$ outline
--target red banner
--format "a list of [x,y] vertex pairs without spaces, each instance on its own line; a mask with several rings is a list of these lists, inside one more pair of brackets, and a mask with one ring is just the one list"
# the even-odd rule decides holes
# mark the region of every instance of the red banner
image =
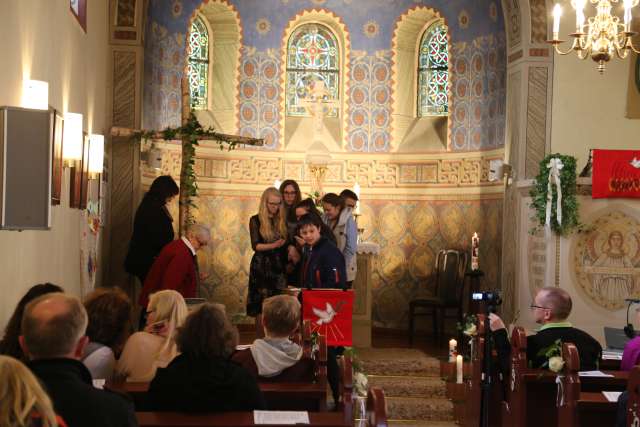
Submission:
[[640,198],[640,150],[604,150],[598,149],[593,151],[592,198]]
[[310,320],[312,325],[311,332],[317,332],[322,335],[326,336],[328,346],[352,346],[352,324],[353,290],[303,290],[302,294],[303,308],[303,320]]

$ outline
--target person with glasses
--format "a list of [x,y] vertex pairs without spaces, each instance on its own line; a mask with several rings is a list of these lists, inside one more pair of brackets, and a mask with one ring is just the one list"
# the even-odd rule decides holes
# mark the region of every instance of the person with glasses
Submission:
[[288,235],[289,237],[287,244],[287,254],[288,254],[286,267],[287,279],[287,283],[295,286],[298,285],[299,275],[299,263],[301,255],[299,248],[294,238],[297,226],[296,207],[301,200],[301,191],[297,182],[291,179],[287,179],[280,185],[279,190],[282,196]]
[[[141,294],[138,301],[143,310],[149,302],[149,295],[160,290],[172,289],[177,291],[185,298],[192,298],[197,297],[200,278],[199,268],[196,255],[197,251],[208,244],[211,240],[209,227],[199,224],[192,224],[187,228],[186,235],[166,245],[154,262],[145,280]],[[141,318],[141,325],[145,324]]]
[[[597,370],[601,358],[602,348],[598,341],[582,330],[573,327],[571,323],[567,321],[572,309],[572,302],[570,294],[559,287],[544,287],[538,291],[530,307],[531,314],[536,323],[541,325],[536,334],[527,337],[527,359],[531,368],[541,368],[548,361],[544,354],[539,354],[540,350],[544,349],[554,344],[559,338],[563,343],[568,342],[573,343],[577,347],[580,357],[580,364],[581,370]],[[508,340],[507,331],[503,322],[496,314],[490,314],[490,326],[503,373],[507,373],[510,368],[510,355],[511,347]]]
[[250,262],[248,292],[246,309],[247,315],[256,318],[256,332],[260,337],[263,333],[260,316],[263,300],[271,296],[279,294],[286,286],[286,266],[288,258],[288,234],[286,220],[286,210],[282,202],[281,192],[273,186],[263,192],[260,201],[258,213],[250,218],[249,225],[251,244],[254,254]]

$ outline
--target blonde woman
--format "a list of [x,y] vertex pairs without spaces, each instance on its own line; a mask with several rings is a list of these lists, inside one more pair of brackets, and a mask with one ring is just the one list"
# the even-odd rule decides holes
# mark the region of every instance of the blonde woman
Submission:
[[172,290],[164,290],[155,293],[150,296],[147,308],[147,323],[144,331],[135,333],[127,340],[121,356],[116,365],[116,378],[124,378],[130,382],[148,382],[154,377],[158,367],[166,367],[178,353],[175,341],[176,329],[182,325],[188,313],[184,299],[179,292]]
[[[250,263],[249,284],[247,303],[247,315],[254,316],[258,319],[261,312],[262,302],[266,298],[279,293],[279,290],[286,287],[287,242],[288,237],[287,233],[286,212],[280,191],[273,186],[265,190],[261,196],[258,214],[251,217],[249,225],[252,248],[255,252]],[[257,324],[257,330],[261,329]]]
[[28,368],[18,360],[7,356],[0,356],[0,426],[33,427],[52,427],[61,426],[66,427],[65,423],[55,414],[51,400],[43,390],[39,382]]

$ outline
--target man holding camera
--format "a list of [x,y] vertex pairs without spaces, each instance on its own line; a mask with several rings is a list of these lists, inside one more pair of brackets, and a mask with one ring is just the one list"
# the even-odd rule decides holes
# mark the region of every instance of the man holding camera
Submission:
[[[538,291],[530,307],[534,319],[538,324],[542,325],[536,334],[527,337],[527,359],[531,368],[541,368],[548,359],[539,351],[554,344],[559,339],[563,342],[569,342],[575,344],[580,356],[580,370],[596,370],[602,353],[602,348],[598,341],[582,330],[573,327],[567,320],[572,308],[572,301],[570,296],[565,290],[555,287],[544,287]],[[511,347],[508,340],[507,331],[503,322],[496,314],[490,314],[490,328],[493,333],[495,346],[503,373],[507,373],[510,368],[510,355]]]

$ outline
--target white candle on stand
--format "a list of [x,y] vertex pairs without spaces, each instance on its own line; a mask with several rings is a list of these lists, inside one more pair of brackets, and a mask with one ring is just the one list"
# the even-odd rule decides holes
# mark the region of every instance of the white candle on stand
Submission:
[[463,382],[463,358],[461,355],[457,355],[459,356],[456,356],[456,383],[458,384],[462,384]]
[[354,210],[354,214],[359,215],[360,213],[360,186],[357,182],[354,184],[353,191],[356,195],[358,199],[356,202],[356,205]]
[[455,360],[457,344],[457,342],[455,339],[451,339],[449,342],[449,362],[454,362]]

